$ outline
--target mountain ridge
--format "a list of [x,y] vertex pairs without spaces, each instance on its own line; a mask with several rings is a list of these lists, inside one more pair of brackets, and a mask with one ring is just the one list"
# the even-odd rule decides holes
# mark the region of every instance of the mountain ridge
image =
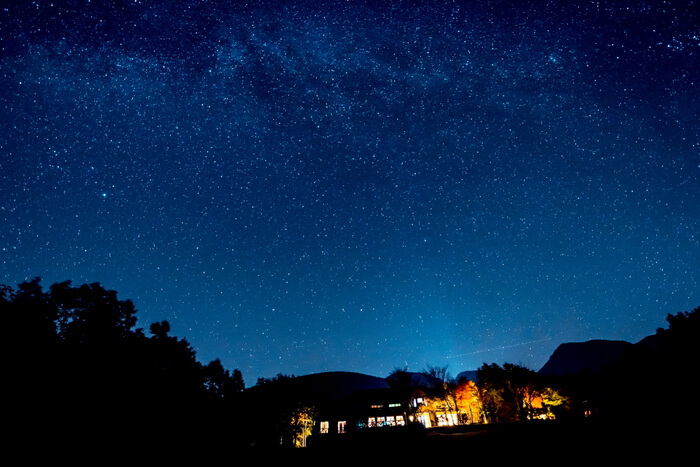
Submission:
[[[558,346],[544,365],[536,372],[544,376],[565,376],[569,374],[588,372],[598,372],[606,366],[612,364],[624,352],[637,347],[647,347],[652,348],[656,346],[656,336],[650,335],[634,344],[623,340],[592,339],[587,341],[562,343]],[[293,377],[298,385],[314,392],[331,398],[343,396],[358,390],[386,388],[390,387],[390,376],[383,377],[356,372],[346,371],[327,371]],[[476,381],[478,374],[478,370],[466,370],[458,373],[455,379],[462,379]],[[420,385],[430,385],[421,372],[409,372],[413,383]]]
[[568,374],[581,373],[588,371],[593,372],[599,372],[603,367],[615,362],[621,353],[634,347],[635,344],[622,340],[593,339],[588,341],[564,343],[558,346],[548,360],[540,369],[538,373],[545,376],[564,376]]

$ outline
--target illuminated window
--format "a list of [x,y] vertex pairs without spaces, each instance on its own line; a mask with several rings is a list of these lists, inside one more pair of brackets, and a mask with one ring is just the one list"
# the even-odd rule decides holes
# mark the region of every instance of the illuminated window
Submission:
[[379,409],[383,407],[384,406],[379,404],[378,404],[371,405],[371,408],[374,409]]
[[425,426],[426,428],[430,428],[431,426],[430,418],[429,415],[425,414],[419,414],[418,417],[419,422]]
[[329,422],[327,421],[321,421],[320,424],[320,433],[325,434],[327,434],[329,431]]
[[338,421],[338,433],[345,433],[346,431],[346,421]]
[[399,403],[390,403],[389,406],[391,408],[399,407],[402,405]]
[[405,425],[405,421],[403,416],[402,415],[398,415],[396,416],[387,416],[386,419],[386,423],[384,423],[388,426],[403,426]]
[[452,426],[457,425],[457,415],[454,413],[446,413],[444,414],[438,414],[438,426]]

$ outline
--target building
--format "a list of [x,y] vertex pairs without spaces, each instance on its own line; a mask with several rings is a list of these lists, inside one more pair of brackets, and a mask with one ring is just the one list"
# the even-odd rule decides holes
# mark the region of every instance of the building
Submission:
[[381,388],[356,391],[327,405],[318,408],[316,425],[312,436],[314,446],[341,443],[346,439],[356,439],[362,433],[384,431],[399,427],[405,427],[409,424],[411,409],[407,401],[402,400],[401,392],[391,388]]

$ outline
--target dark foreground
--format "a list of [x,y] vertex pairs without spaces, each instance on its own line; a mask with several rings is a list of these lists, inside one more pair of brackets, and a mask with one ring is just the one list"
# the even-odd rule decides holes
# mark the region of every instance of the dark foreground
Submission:
[[[360,435],[344,436],[342,442],[325,444],[311,443],[311,447],[296,449],[242,447],[240,440],[228,435],[197,437],[198,428],[194,428],[185,436],[172,436],[159,430],[139,430],[132,426],[121,426],[107,436],[99,429],[77,435],[75,428],[68,427],[59,434],[41,439],[36,438],[36,429],[17,433],[20,442],[8,444],[11,450],[17,450],[25,461],[37,460],[70,461],[76,465],[123,461],[156,462],[160,465],[176,462],[180,465],[201,465],[211,463],[244,464],[269,459],[278,459],[283,461],[367,463],[384,462],[463,462],[474,465],[550,465],[619,465],[624,466],[656,464],[666,466],[685,465],[689,456],[694,457],[696,449],[696,430],[691,424],[668,424],[578,421],[574,422],[538,422],[518,424],[474,426],[427,430],[401,430],[383,429],[368,431]],[[218,434],[226,430],[213,430]]]
[[489,461],[502,465],[505,461],[517,464],[522,461],[536,462],[540,465],[562,465],[603,462],[607,465],[611,462],[627,465],[638,462],[646,464],[652,461],[674,466],[696,450],[691,441],[695,431],[686,427],[633,423],[606,423],[583,421],[566,423],[554,422],[538,422],[497,426],[463,427],[427,430],[420,434],[412,434],[403,439],[399,436],[391,436],[361,439],[356,442],[315,448],[297,449],[290,453],[292,458],[320,459],[327,456],[357,459],[365,456],[428,455],[438,460],[450,461],[460,459],[470,462]]

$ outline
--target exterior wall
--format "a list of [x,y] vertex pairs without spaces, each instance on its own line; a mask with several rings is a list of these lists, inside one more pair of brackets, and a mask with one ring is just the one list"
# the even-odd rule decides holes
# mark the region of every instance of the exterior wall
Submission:
[[374,391],[361,391],[328,407],[324,410],[319,410],[317,427],[315,435],[333,437],[365,429],[378,429],[383,427],[400,426],[405,426],[407,422],[407,408],[392,390],[378,390]]

